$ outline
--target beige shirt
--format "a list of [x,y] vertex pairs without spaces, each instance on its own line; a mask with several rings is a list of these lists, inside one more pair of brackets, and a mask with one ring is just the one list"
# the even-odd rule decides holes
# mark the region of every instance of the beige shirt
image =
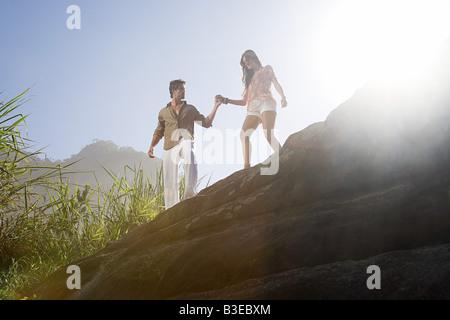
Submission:
[[158,125],[154,133],[154,134],[164,138],[164,150],[169,150],[178,144],[181,138],[194,139],[194,123],[196,122],[203,127],[208,128],[212,126],[212,123],[209,118],[202,115],[194,106],[189,104],[184,100],[177,116],[170,103],[158,113]]

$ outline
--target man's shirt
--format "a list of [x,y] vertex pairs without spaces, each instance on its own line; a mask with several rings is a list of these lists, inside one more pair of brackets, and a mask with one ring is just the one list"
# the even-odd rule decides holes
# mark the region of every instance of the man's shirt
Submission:
[[[189,104],[184,100],[177,116],[170,103],[158,113],[158,125],[154,133],[154,134],[164,138],[164,150],[169,150],[178,144],[184,133],[189,136],[184,136],[184,138],[194,139],[194,122],[199,122],[203,127],[208,128],[212,126],[210,119],[202,115],[194,106]],[[173,136],[174,131],[175,135]]]

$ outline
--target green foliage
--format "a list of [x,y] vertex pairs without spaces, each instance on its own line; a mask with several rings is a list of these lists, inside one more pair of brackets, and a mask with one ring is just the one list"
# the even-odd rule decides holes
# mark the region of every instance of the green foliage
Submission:
[[94,188],[87,184],[84,188],[71,184],[69,167],[49,167],[33,165],[33,160],[40,152],[26,152],[29,148],[26,139],[21,136],[21,126],[25,127],[25,116],[13,114],[23,102],[26,90],[14,99],[0,104],[0,299],[20,299],[20,290],[44,278],[61,266],[103,248],[107,243],[116,240],[136,226],[152,219],[163,210],[164,197],[162,175],[158,172],[157,182],[153,184],[140,168],[131,168],[126,166],[122,177],[104,168],[114,180],[113,186],[103,190],[100,184]]

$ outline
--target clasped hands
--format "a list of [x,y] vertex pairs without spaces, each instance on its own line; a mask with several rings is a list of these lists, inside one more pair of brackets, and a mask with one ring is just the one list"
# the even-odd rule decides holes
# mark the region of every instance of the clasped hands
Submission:
[[215,96],[215,104],[216,104],[220,105],[224,103],[226,98],[225,98],[221,95],[219,94]]
[[[223,97],[223,96],[219,94],[215,96],[215,100],[217,104],[218,100],[221,103],[228,104],[228,98]],[[285,96],[283,96],[281,100],[281,107],[283,108],[287,107],[287,101]]]

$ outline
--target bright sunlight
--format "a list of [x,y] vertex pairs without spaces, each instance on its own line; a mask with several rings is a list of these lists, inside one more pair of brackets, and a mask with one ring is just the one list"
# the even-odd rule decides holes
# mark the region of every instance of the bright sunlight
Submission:
[[403,81],[418,76],[427,70],[443,41],[450,36],[450,20],[448,16],[450,9],[450,1],[383,0],[371,1],[349,0],[336,5],[329,13],[328,17],[324,22],[322,31],[319,37],[318,54],[323,78],[327,78],[333,86],[332,90],[341,90],[349,86],[355,88],[370,79],[385,81]]

